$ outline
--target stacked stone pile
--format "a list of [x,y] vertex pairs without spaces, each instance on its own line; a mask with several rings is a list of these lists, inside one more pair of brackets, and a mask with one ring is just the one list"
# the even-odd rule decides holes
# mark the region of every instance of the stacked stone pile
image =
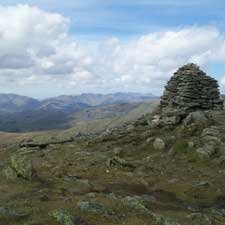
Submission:
[[163,96],[161,97],[160,108],[162,113],[171,111],[190,112],[198,110],[223,110],[223,100],[221,99],[217,81],[215,79],[208,76],[204,72],[200,70],[198,66],[192,63],[184,66],[179,69],[170,80],[166,86]]

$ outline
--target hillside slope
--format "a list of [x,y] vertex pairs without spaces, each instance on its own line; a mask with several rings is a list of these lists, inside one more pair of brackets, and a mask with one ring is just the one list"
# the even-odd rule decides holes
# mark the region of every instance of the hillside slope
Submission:
[[66,129],[74,127],[74,128],[79,130],[80,124],[84,124],[81,126],[87,126],[88,123],[96,122],[99,124],[96,129],[106,126],[104,124],[106,120],[111,122],[121,117],[122,120],[126,120],[130,118],[134,119],[146,113],[151,111],[155,104],[154,102],[158,102],[158,100],[153,100],[149,102],[131,103],[125,103],[102,106],[94,107],[89,107],[84,104],[80,104],[72,105],[76,107],[71,111],[57,110],[57,106],[55,103],[54,106],[55,110],[53,110],[53,105],[51,105],[51,110],[46,109],[22,112],[18,112],[10,113],[0,112],[0,131],[11,132],[22,132],[41,131],[45,131],[57,129]]
[[224,201],[225,188],[224,184],[225,156],[224,148],[225,144],[225,115],[224,111],[216,112],[196,112],[201,117],[195,117],[187,123],[187,118],[176,125],[165,125],[159,127],[155,125],[156,118],[153,114],[146,115],[132,122],[118,126],[105,132],[98,134],[94,137],[81,134],[70,139],[66,133],[60,135],[47,133],[42,137],[36,134],[30,135],[13,136],[21,142],[14,146],[6,145],[0,149],[1,167],[0,177],[1,199],[0,221],[7,225],[26,224],[52,225],[59,224],[67,225],[86,224],[95,225],[99,224],[112,225],[122,224],[131,225],[188,225],[192,224],[221,225],[225,224]]
[[35,110],[40,106],[40,102],[38,100],[24,96],[12,94],[0,94],[0,111],[3,112],[19,112],[26,111]]

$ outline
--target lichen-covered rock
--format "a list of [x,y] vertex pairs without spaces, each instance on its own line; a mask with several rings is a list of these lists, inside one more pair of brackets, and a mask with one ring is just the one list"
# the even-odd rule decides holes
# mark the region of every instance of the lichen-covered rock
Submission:
[[50,216],[56,220],[59,224],[64,225],[75,225],[74,221],[74,217],[70,214],[67,212],[63,210],[56,210],[48,214],[50,215]]
[[187,126],[193,123],[198,124],[196,125],[207,126],[209,124],[209,120],[206,115],[204,111],[197,111],[189,113],[187,117],[184,119],[183,124]]
[[196,151],[199,155],[201,158],[209,158],[214,154],[216,150],[216,146],[212,145],[205,144],[204,146],[197,149],[196,150]]
[[133,208],[133,209],[145,212],[148,212],[149,211],[147,207],[146,206],[146,202],[143,200],[144,199],[138,196],[127,196],[129,197],[125,197],[123,200],[123,203],[131,208]]
[[216,145],[220,144],[221,142],[221,138],[222,136],[218,128],[219,127],[213,126],[206,128],[202,131],[202,135],[201,135],[203,140],[204,140],[205,143],[210,143]]
[[13,180],[17,178],[18,177],[16,172],[9,166],[3,170],[3,175],[9,180]]
[[166,146],[164,141],[160,138],[156,138],[153,144],[154,149],[157,150],[161,150],[165,149],[165,145]]
[[112,215],[114,214],[113,210],[110,209],[99,203],[95,203],[86,201],[82,201],[78,203],[78,207],[79,207],[81,211],[86,212],[98,214],[103,215]]
[[216,137],[220,136],[220,132],[218,128],[219,127],[213,126],[206,128],[202,131],[202,137],[209,136],[218,136]]
[[12,156],[10,162],[11,160],[11,165],[10,165],[13,170],[14,170],[18,177],[21,177],[25,179],[30,180],[32,178],[34,170],[33,171],[33,166],[32,162],[28,157],[23,155],[16,154]]

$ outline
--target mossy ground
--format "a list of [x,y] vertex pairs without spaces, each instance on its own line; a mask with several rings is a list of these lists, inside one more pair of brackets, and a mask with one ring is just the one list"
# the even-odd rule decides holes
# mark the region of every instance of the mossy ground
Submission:
[[[225,216],[208,213],[211,209],[221,210],[225,205],[225,166],[219,165],[214,160],[197,160],[194,150],[189,148],[185,137],[176,138],[173,146],[169,141],[172,136],[176,135],[173,130],[168,131],[156,130],[152,135],[161,136],[168,141],[166,149],[159,151],[154,150],[152,143],[145,142],[151,133],[142,125],[133,130],[122,134],[114,135],[104,138],[98,138],[94,140],[81,140],[76,142],[58,145],[51,145],[44,149],[28,151],[10,147],[0,149],[1,171],[9,165],[11,154],[24,154],[32,160],[35,173],[31,181],[20,178],[9,180],[1,172],[0,179],[0,206],[28,213],[23,216],[14,216],[0,215],[0,224],[9,225],[54,225],[59,223],[49,214],[56,210],[64,210],[74,217],[74,224],[96,225],[100,224],[109,225],[123,224],[132,225],[155,224],[151,213],[171,218],[181,225],[200,224],[191,218],[192,213],[202,213],[207,215],[214,225],[220,225],[225,224]],[[79,201],[88,201],[101,204],[115,213],[109,215],[82,212],[78,206]],[[122,200],[128,196],[140,196],[146,200],[146,205],[150,213],[129,207]],[[121,165],[107,165],[107,160],[115,156],[123,159],[133,167],[128,167]],[[117,147],[120,151],[114,151]]]

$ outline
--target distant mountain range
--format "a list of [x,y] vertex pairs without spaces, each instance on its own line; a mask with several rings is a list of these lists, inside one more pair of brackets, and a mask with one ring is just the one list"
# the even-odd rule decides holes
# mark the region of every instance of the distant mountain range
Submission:
[[[144,112],[148,111],[148,102],[158,98],[150,94],[128,93],[116,93],[114,94],[83,94],[75,96],[64,95],[52,98],[41,100],[34,99],[29,97],[12,94],[0,94],[0,131],[13,132],[19,132],[40,131],[58,129],[64,129],[73,127],[77,127],[77,123],[84,123],[84,127],[87,122],[94,121],[98,121],[98,127],[102,127],[106,121],[123,116],[132,117],[136,117],[136,111],[138,116],[142,111]],[[144,101],[147,105],[142,105]]]
[[0,112],[13,113],[17,112],[38,111],[54,111],[69,112],[73,112],[81,110],[86,108],[107,105],[111,104],[124,103],[129,103],[140,102],[151,99],[157,98],[151,94],[129,93],[116,93],[114,94],[83,94],[74,96],[70,95],[64,95],[43,100],[39,100],[25,96],[18,95],[14,94],[0,94]]

